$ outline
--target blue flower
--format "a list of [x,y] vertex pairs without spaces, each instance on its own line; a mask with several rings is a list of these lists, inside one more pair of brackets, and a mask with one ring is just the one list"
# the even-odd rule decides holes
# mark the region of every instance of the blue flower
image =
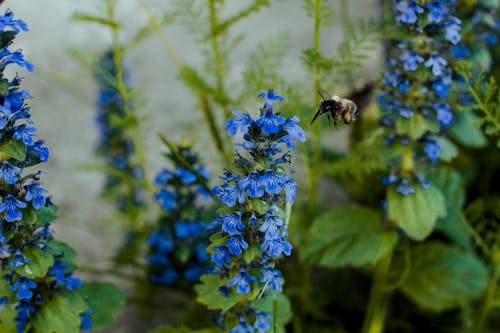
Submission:
[[427,61],[424,63],[425,67],[432,67],[432,72],[434,76],[439,76],[443,75],[443,71],[448,63],[445,59],[439,56],[438,53],[434,52],[432,53],[431,53]]
[[[297,116],[293,116],[290,118],[286,119],[282,127],[282,130],[288,133],[288,140],[291,141],[297,140],[301,142],[303,142],[306,140],[306,136],[304,131],[303,130],[298,124],[300,120]],[[291,145],[287,144],[288,148],[293,147],[293,145]]]
[[267,109],[267,111],[258,119],[256,121],[257,126],[261,127],[262,128],[262,132],[269,135],[278,133],[280,130],[285,121],[286,120],[282,117],[273,112],[272,109]]
[[406,24],[413,24],[417,22],[417,13],[420,14],[424,12],[424,9],[417,4],[414,0],[409,0],[408,3],[400,3],[395,6],[396,10],[402,14],[397,17],[397,18],[401,23]]
[[13,138],[17,140],[22,139],[23,143],[27,145],[32,145],[33,141],[32,137],[34,136],[34,132],[36,132],[36,128],[32,127],[28,127],[24,124],[14,127],[14,133]]
[[235,206],[236,202],[241,204],[245,202],[244,188],[243,190],[240,186],[232,186],[234,185],[223,184],[222,187],[217,186],[212,189],[212,193],[219,196],[219,200],[224,203],[229,207]]
[[238,129],[244,134],[248,132],[248,130],[249,126],[253,124],[253,120],[248,113],[246,113],[242,114],[237,111],[233,110],[232,112],[235,117],[233,120],[232,118],[227,120],[224,126],[229,136],[233,136],[237,133]]
[[33,208],[38,209],[43,206],[45,206],[46,200],[44,194],[49,192],[47,190],[41,187],[37,183],[33,182],[33,183],[24,186],[25,191],[26,189],[25,200],[28,201],[32,201],[32,204]]
[[237,287],[235,289],[237,294],[245,294],[250,292],[251,291],[251,287],[250,282],[255,282],[256,278],[255,277],[248,274],[245,269],[242,268],[235,276],[228,281],[227,286],[228,288],[235,286]]
[[162,272],[151,274],[150,277],[150,281],[155,284],[172,285],[173,285],[178,278],[178,274],[173,268],[169,267],[165,268],[161,271]]
[[81,321],[80,327],[83,331],[87,331],[92,327],[93,323],[93,322],[90,316],[92,313],[92,309],[89,309],[84,312],[80,313],[80,317]]
[[248,176],[248,177],[242,179],[238,182],[238,186],[242,191],[246,190],[246,192],[250,198],[261,197],[262,197],[264,193],[264,189],[261,186],[260,176],[258,171],[252,171]]
[[230,333],[252,333],[254,332],[254,328],[246,322],[243,316],[242,315],[239,319],[238,324],[235,326],[231,328]]
[[256,318],[253,327],[253,328],[258,331],[256,332],[263,333],[267,332],[270,328],[270,324],[269,322],[271,318],[272,317],[270,313],[265,312],[261,311],[256,311],[255,316],[256,314]]
[[440,150],[440,146],[436,141],[432,140],[427,140],[424,146],[424,151],[430,161],[436,161],[439,157]]
[[25,67],[28,71],[32,72],[34,68],[34,66],[29,62],[24,59],[24,56],[21,51],[15,51],[15,52],[4,54],[0,54],[0,61],[3,66],[4,67],[10,64],[15,64],[19,66],[20,67]]
[[461,40],[460,32],[461,26],[461,20],[455,17],[450,17],[450,22],[445,25],[446,33],[445,38],[455,45]]
[[471,53],[469,49],[463,43],[459,43],[459,44],[452,46],[452,54],[455,59],[463,59],[469,57]]
[[442,21],[448,14],[448,12],[446,8],[442,6],[442,4],[438,1],[431,1],[433,2],[427,4],[426,7],[429,11],[428,18],[430,22],[434,22],[438,23]]
[[14,19],[13,16],[13,12],[9,10],[7,10],[4,15],[0,15],[0,30],[3,31],[7,25],[8,26],[17,34],[22,30],[25,31],[28,31],[28,28],[25,22],[19,19]]
[[265,251],[268,256],[279,256],[283,254],[287,256],[291,255],[292,245],[284,239],[286,238],[284,237],[277,237],[279,238],[271,239],[265,239],[261,247],[262,250]]
[[22,171],[22,169],[11,164],[5,161],[3,161],[1,166],[0,169],[0,178],[3,178],[6,183],[10,185],[16,184],[18,180],[18,176]]
[[237,256],[239,256],[242,254],[243,250],[248,248],[248,244],[245,241],[241,235],[234,235],[227,239],[225,244],[230,254]]
[[412,118],[414,116],[414,112],[411,110],[410,106],[405,104],[406,105],[401,105],[399,109],[399,113],[401,116],[402,117],[408,119]]
[[162,169],[157,175],[154,181],[155,184],[158,185],[167,185],[170,181],[172,177],[172,173],[168,170],[166,169]]
[[73,272],[69,272],[71,273],[66,273],[64,279],[64,283],[65,287],[69,290],[74,290],[78,288],[82,285],[82,281],[78,278],[73,277]]
[[433,89],[441,99],[447,97],[447,95],[448,91],[451,86],[451,76],[452,75],[449,74],[438,77],[436,80],[433,81],[432,86]]
[[297,185],[296,181],[292,178],[286,174],[284,183],[282,185],[283,188],[285,193],[285,198],[286,202],[291,203],[295,202],[296,193],[296,189]]
[[148,241],[149,245],[156,248],[159,253],[168,253],[172,251],[174,247],[173,240],[171,236],[167,233],[163,232],[160,230],[156,230],[149,236]]
[[406,179],[402,179],[400,183],[396,189],[396,192],[400,193],[401,195],[406,196],[412,194],[413,194],[417,191],[414,188],[409,185],[409,181]]
[[262,174],[259,178],[259,183],[263,185],[265,190],[268,194],[273,194],[278,195],[281,191],[281,185],[285,181],[285,177],[279,175],[273,170],[265,170],[263,176]]
[[412,50],[408,52],[401,55],[399,59],[404,62],[403,65],[404,69],[410,71],[416,71],[418,68],[418,63],[424,62],[424,58],[419,55],[415,50]]
[[181,182],[183,185],[187,185],[195,183],[197,180],[196,175],[194,174],[184,167],[181,167],[177,169],[175,173],[176,177],[180,178]]
[[489,32],[485,32],[480,35],[481,39],[485,41],[488,45],[493,46],[497,44],[498,42],[498,37],[494,34]]
[[275,239],[277,238],[281,235],[280,228],[284,226],[284,222],[276,216],[275,217],[274,212],[271,208],[264,216],[264,223],[260,226],[259,230],[264,233],[265,233],[265,239]]
[[387,186],[398,181],[399,179],[399,177],[394,174],[390,174],[390,175],[382,177],[381,181],[382,185]]
[[22,276],[12,285],[11,290],[13,292],[17,290],[19,290],[18,291],[16,296],[18,300],[22,300],[24,299],[28,300],[32,298],[34,293],[30,290],[37,287],[37,284],[33,281],[25,277]]
[[220,266],[224,266],[224,264],[229,263],[231,260],[229,249],[225,246],[217,246],[213,247],[214,252],[211,256],[211,261],[217,265]]
[[450,109],[450,108],[449,104],[441,103],[439,104],[434,104],[433,106],[437,113],[436,117],[440,125],[445,128],[449,127],[453,119],[453,115]]
[[63,283],[65,279],[65,271],[68,267],[69,266],[65,263],[61,263],[63,262],[56,261],[53,266],[49,269],[49,274],[55,276],[56,278],[56,283]]
[[0,206],[0,213],[6,212],[4,219],[8,222],[12,222],[21,220],[23,216],[21,212],[18,208],[26,208],[27,204],[15,198],[12,194],[8,194],[4,199],[2,204]]
[[176,222],[174,223],[175,233],[176,237],[183,239],[189,238],[193,238],[198,237],[204,234],[205,230],[205,223],[201,222],[181,221],[183,222]]
[[266,99],[265,100],[265,109],[272,109],[273,103],[276,101],[284,101],[284,99],[283,97],[276,94],[275,93],[273,89],[271,89],[266,92],[263,92],[259,93],[258,97]]
[[263,274],[260,279],[260,282],[265,283],[268,287],[269,288],[275,291],[280,292],[283,290],[283,281],[281,278],[281,271],[277,269],[273,268],[265,268]]
[[28,262],[29,262],[29,259],[22,255],[21,251],[19,250],[17,250],[14,255],[14,256],[9,264],[9,268],[13,268],[17,267],[22,266]]
[[49,149],[45,147],[43,147],[44,142],[43,140],[39,140],[32,145],[28,147],[28,151],[31,151],[36,153],[41,161],[44,162],[48,162],[50,154],[49,153]]
[[160,203],[162,209],[166,211],[170,210],[176,206],[176,194],[173,192],[169,191],[165,189],[161,189],[155,194],[154,198]]
[[233,213],[225,215],[219,217],[222,223],[221,226],[222,226],[222,230],[232,236],[241,233],[239,232],[245,228],[245,226],[242,222],[241,218],[242,214],[241,212],[233,212]]

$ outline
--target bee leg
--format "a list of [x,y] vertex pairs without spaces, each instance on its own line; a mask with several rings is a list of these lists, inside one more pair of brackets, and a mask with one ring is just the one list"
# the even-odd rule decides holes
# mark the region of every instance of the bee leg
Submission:
[[327,117],[329,125],[331,125],[331,117],[329,113],[327,113]]
[[313,123],[320,114],[321,114],[321,110],[319,109],[318,109],[315,114],[311,122],[312,125]]

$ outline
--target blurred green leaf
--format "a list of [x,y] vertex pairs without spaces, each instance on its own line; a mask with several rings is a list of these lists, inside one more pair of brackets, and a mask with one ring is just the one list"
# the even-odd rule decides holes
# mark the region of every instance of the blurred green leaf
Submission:
[[18,313],[15,309],[13,305],[3,305],[2,309],[0,312],[0,333],[9,333],[16,332],[16,323],[15,318],[17,317]]
[[47,244],[49,246],[50,250],[57,261],[68,264],[69,268],[75,267],[74,260],[76,256],[76,251],[64,242],[54,240],[50,240]]
[[412,267],[409,276],[401,286],[403,293],[424,309],[435,311],[442,311],[461,306],[480,296],[485,289],[488,281],[488,271],[484,264],[474,255],[457,247],[435,242],[431,242],[414,247],[412,255]]
[[148,332],[151,333],[220,333],[221,329],[217,327],[211,328],[200,329],[194,330],[188,327],[184,326],[176,327],[168,326],[164,326],[162,327],[158,327]]
[[409,119],[407,119],[402,117],[398,117],[396,121],[396,133],[403,135],[407,135],[413,140],[420,138],[428,129],[427,123],[425,119],[420,114],[416,114]]
[[416,193],[404,196],[395,191],[394,187],[389,188],[387,196],[388,208],[388,218],[397,225],[411,238],[417,240],[422,240],[431,233],[439,217],[444,217],[446,214],[445,200],[442,192],[436,187],[431,185],[428,189],[424,189],[420,186],[416,186]]
[[316,260],[320,265],[332,268],[349,265],[358,266],[375,263],[383,256],[392,250],[397,243],[398,235],[394,230],[383,228],[380,214],[377,210],[361,207],[334,209],[318,217],[314,222],[308,235],[306,243],[301,250],[301,254],[305,260]]
[[39,208],[36,213],[37,217],[37,225],[42,226],[43,226],[50,223],[57,219],[57,211],[58,209],[56,205],[51,205],[49,206],[44,206]]
[[459,143],[467,147],[475,148],[479,148],[483,147],[487,144],[487,140],[481,130],[479,126],[479,120],[475,114],[471,112],[460,112],[457,118],[458,118],[457,122],[452,125],[449,132]]
[[101,17],[90,14],[78,12],[77,12],[72,15],[71,19],[75,21],[78,21],[91,22],[103,25],[108,26],[115,29],[120,27],[120,24],[117,22],[105,17]]
[[448,139],[444,137],[436,137],[435,139],[437,143],[438,143],[440,147],[439,154],[439,158],[444,161],[449,162],[458,155],[458,151],[455,145]]
[[121,309],[126,305],[126,299],[124,293],[117,287],[114,284],[105,282],[85,282],[78,292],[87,302],[92,312],[90,316],[93,322],[92,328],[96,328],[108,326],[114,324],[116,321],[116,312]]
[[88,306],[85,302],[76,292],[65,291],[59,294],[54,294],[52,299],[44,299],[44,304],[33,315],[32,323],[34,330],[38,333],[52,333],[57,332],[72,333],[76,333],[80,332],[80,327],[81,321],[80,314],[87,310]]

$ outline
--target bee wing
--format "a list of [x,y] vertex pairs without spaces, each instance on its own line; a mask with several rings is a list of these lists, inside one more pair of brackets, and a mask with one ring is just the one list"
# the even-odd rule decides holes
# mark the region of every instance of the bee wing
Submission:
[[353,102],[349,100],[348,105],[349,103],[349,112],[353,121],[359,118],[359,111],[356,104]]

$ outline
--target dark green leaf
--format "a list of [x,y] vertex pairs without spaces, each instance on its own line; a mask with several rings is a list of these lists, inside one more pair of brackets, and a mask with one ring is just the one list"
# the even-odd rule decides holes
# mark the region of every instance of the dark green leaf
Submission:
[[334,268],[348,265],[359,266],[375,263],[383,256],[392,250],[397,242],[398,236],[395,231],[383,227],[380,213],[376,210],[360,207],[330,210],[316,219],[309,233],[305,246],[300,250],[305,259],[316,260],[321,265]]
[[[266,312],[271,313],[272,317],[270,320],[271,332],[279,333],[280,332],[286,332],[284,328],[287,323],[291,320],[292,316],[291,303],[288,297],[282,293],[268,292],[263,298],[253,301],[250,306],[255,309]],[[278,332],[273,330],[275,319],[275,313],[278,327]]]
[[49,247],[51,252],[57,261],[68,264],[71,267],[75,266],[74,265],[74,260],[76,256],[76,251],[68,245],[66,243],[54,240],[50,240],[47,244]]
[[0,145],[0,159],[4,159],[13,158],[17,160],[22,161],[26,158],[25,147],[24,143],[22,141],[18,140],[11,140],[7,142]]
[[162,327],[158,327],[148,332],[151,333],[220,333],[221,331],[219,327],[200,329],[196,330],[190,329],[191,328],[185,326],[175,327],[168,326],[164,326]]
[[400,117],[396,120],[396,132],[401,135],[407,135],[413,140],[420,138],[428,129],[426,121],[420,114],[416,114],[411,119],[407,119]]
[[43,226],[50,223],[57,219],[57,211],[58,209],[56,205],[51,205],[47,207],[46,206],[40,207],[38,211],[37,212],[37,225]]
[[460,112],[458,116],[458,121],[451,127],[449,131],[458,142],[463,145],[467,147],[475,148],[479,148],[484,147],[487,143],[487,139],[483,134],[479,126],[479,121],[477,117],[474,113],[470,112]]
[[78,293],[86,300],[92,312],[90,316],[93,322],[93,328],[97,328],[111,325],[116,322],[115,316],[117,311],[123,308],[126,304],[126,299],[124,293],[117,287],[114,284],[105,282],[89,282],[84,284],[79,290],[78,288]]
[[16,324],[15,317],[16,319],[18,313],[15,309],[13,305],[4,305],[1,311],[0,312],[0,333],[9,333],[16,332]]
[[50,251],[42,251],[37,247],[31,246],[33,247],[27,247],[23,249],[22,254],[29,260],[25,265],[19,266],[14,269],[18,274],[25,276],[31,279],[43,277],[47,275],[48,270],[54,263],[54,257]]
[[33,327],[37,333],[52,333],[57,332],[72,333],[76,333],[80,332],[80,327],[81,321],[80,314],[84,312],[88,309],[88,306],[82,298],[75,292],[66,291],[60,294],[55,294],[52,299],[44,300],[44,304],[34,314],[32,321]]
[[436,241],[418,246],[413,249],[411,271],[402,286],[402,291],[418,305],[423,308],[435,311],[442,311],[462,306],[479,297],[485,289],[488,281],[488,272],[486,267],[476,256],[457,247],[445,245]]
[[416,185],[416,193],[404,196],[396,192],[394,187],[389,188],[387,196],[388,206],[388,218],[397,225],[411,238],[417,240],[422,240],[430,234],[434,228],[438,218],[446,216],[446,210],[444,197],[441,191],[434,186],[424,189]]

